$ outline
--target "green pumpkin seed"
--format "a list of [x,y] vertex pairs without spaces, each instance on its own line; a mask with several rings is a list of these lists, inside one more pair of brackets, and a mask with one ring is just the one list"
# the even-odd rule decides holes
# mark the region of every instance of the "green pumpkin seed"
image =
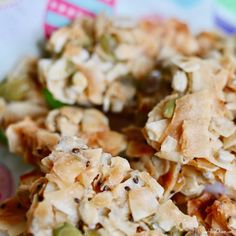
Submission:
[[171,119],[174,113],[175,107],[175,101],[177,100],[173,99],[171,100],[170,100],[167,102],[166,103],[164,107],[163,114],[164,117],[169,119],[170,117]]
[[3,81],[0,85],[0,97],[3,97],[5,100],[10,101],[19,101],[24,99],[30,89],[30,85],[26,77],[20,77],[22,78],[12,79],[7,79]]
[[75,227],[72,225],[68,223],[64,223],[63,225],[55,229],[54,228],[53,235],[54,236],[83,236],[80,230],[79,230]]

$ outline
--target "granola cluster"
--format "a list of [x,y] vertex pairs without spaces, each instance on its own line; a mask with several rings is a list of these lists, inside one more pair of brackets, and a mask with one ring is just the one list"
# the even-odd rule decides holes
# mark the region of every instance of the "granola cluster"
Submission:
[[48,58],[28,59],[19,65],[0,85],[0,140],[5,134],[10,152],[15,153],[34,166],[35,170],[22,176],[16,194],[0,204],[0,229],[13,236],[20,235],[59,236],[67,235],[86,236],[116,236],[207,235],[236,235],[236,123],[236,53],[235,38],[205,32],[195,36],[191,33],[186,25],[175,20],[170,20],[161,22],[129,20],[99,16],[94,19],[82,18],[53,33],[47,44]]
[[[145,134],[147,141],[156,151],[155,155],[159,158],[174,162],[181,165],[182,171],[176,179],[176,183],[179,191],[188,196],[194,194],[200,194],[207,183],[211,183],[219,181],[226,185],[235,189],[233,182],[236,164],[235,155],[236,127],[234,121],[236,117],[235,110],[236,100],[234,100],[234,93],[231,88],[233,72],[233,62],[230,60],[221,65],[219,60],[192,58],[178,58],[174,65],[178,67],[172,78],[173,94],[166,97],[158,103],[148,115],[148,119],[145,128]],[[184,172],[190,168],[194,170],[190,177]],[[190,189],[189,182],[189,177],[195,182]],[[232,66],[231,70],[224,69]],[[178,185],[182,181],[182,188]]]
[[[51,59],[39,59],[39,71],[40,77],[52,94],[59,100],[69,104],[85,104],[102,105],[105,112],[111,110],[115,112],[119,112],[132,101],[136,93],[135,80],[143,78],[154,69],[157,57],[164,58],[170,58],[176,51],[188,54],[195,53],[198,47],[197,41],[189,32],[185,25],[174,21],[170,21],[163,25],[155,22],[136,21],[117,19],[109,19],[99,15],[95,20],[87,19],[81,19],[75,22],[70,26],[61,29],[52,35],[48,43],[48,48],[51,55]],[[181,30],[177,39],[172,36]],[[183,46],[183,42],[186,46],[186,39],[188,42],[187,47]]]
[[[86,235],[91,231],[96,230],[96,235],[164,235],[164,233],[176,228],[184,232],[194,230],[199,226],[195,216],[191,217],[182,213],[170,199],[162,203],[163,194],[164,190],[159,183],[146,172],[141,172],[136,170],[132,170],[127,160],[121,157],[113,157],[109,154],[103,152],[101,148],[92,149],[87,147],[82,140],[74,137],[69,138],[65,136],[50,155],[42,160],[42,171],[44,171],[44,177],[38,178],[35,182],[21,185],[16,199],[21,205],[22,211],[16,212],[16,216],[21,220],[20,224],[26,227],[19,227],[19,225],[12,225],[10,231],[14,231],[17,234],[21,233],[23,228],[26,233],[42,236],[53,235],[53,231],[61,224],[68,222],[75,226],[80,222],[79,230]],[[13,198],[5,203],[4,209],[0,211],[0,217],[2,226],[7,228],[6,224],[14,217],[6,215],[6,208],[11,208],[11,202],[15,200]],[[26,212],[26,219],[20,217],[24,209]],[[22,200],[30,202],[29,206],[23,203]],[[19,197],[25,192],[25,198]],[[171,219],[168,217],[171,213]]]

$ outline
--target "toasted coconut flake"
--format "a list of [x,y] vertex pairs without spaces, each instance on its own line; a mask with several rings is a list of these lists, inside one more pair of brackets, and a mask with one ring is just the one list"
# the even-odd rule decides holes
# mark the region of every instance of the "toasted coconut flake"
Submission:
[[210,122],[211,113],[212,99],[211,93],[208,91],[201,91],[203,92],[199,92],[192,94],[183,96],[182,98],[176,100],[176,106],[173,118],[172,118],[171,122],[165,132],[165,134],[167,134],[173,137],[178,139],[180,134],[180,130],[182,125],[183,120],[197,120],[201,119],[207,121],[205,122]]
[[27,117],[31,117],[31,118],[36,120],[44,117],[48,111],[46,107],[41,104],[38,104],[31,101],[20,101],[18,102],[11,102],[7,104],[5,104],[5,108],[4,109],[0,115],[0,120],[2,121],[3,125],[5,128],[9,126],[9,125],[18,121],[20,121]]
[[156,155],[161,158],[164,159],[176,162],[180,162],[183,163],[184,159],[182,155],[177,151],[177,140],[171,137],[172,136],[167,136],[167,137],[163,142],[161,146],[161,150],[154,155]]
[[151,122],[149,122],[146,126],[147,133],[149,138],[150,138],[150,140],[154,141],[158,141],[160,138],[162,134],[166,127],[167,127],[168,123],[167,119],[162,119],[162,120]]
[[183,155],[179,154],[181,153],[174,151],[165,152],[167,151],[161,151],[156,153],[155,154],[155,155],[163,159],[164,159],[175,162],[180,163],[184,163],[184,159]]
[[[127,144],[126,141],[125,137],[121,134],[117,132],[111,131],[108,131],[104,132],[98,132],[97,135],[97,144],[98,146],[103,148],[104,150],[105,151],[112,154],[113,155],[115,155],[119,153],[124,150],[125,150]],[[96,144],[95,144],[91,146],[96,146]],[[89,142],[90,144],[90,141]]]
[[230,152],[222,150],[220,150],[218,154],[218,157],[219,161],[223,162],[227,162],[231,163],[234,159],[235,161],[235,155],[230,153]]
[[53,33],[51,38],[50,39],[49,44],[48,46],[57,53],[61,52],[66,42],[69,38],[69,29],[70,28],[66,27],[64,28],[63,28]]
[[231,121],[223,117],[214,117],[211,124],[212,129],[216,131],[218,134],[224,137],[228,137],[232,135],[235,131],[236,128],[234,123]]
[[23,156],[27,162],[34,164],[39,164],[39,161],[44,157],[48,155],[58,142],[60,136],[56,134],[43,129],[39,128],[36,123],[35,123],[29,119],[24,120],[9,126],[6,132],[7,137],[9,141],[9,147],[10,151],[19,154]]
[[217,157],[211,156],[208,159],[210,162],[217,166],[222,168],[226,170],[232,170],[236,167],[236,163],[235,159],[234,161],[231,162],[233,163],[222,161]]
[[234,202],[226,196],[222,195],[224,196],[219,197],[211,206],[207,208],[207,217],[205,218],[205,222],[211,226],[211,230],[214,231],[218,231],[216,230],[230,232],[235,235],[234,223],[233,225],[233,220],[236,216],[236,207],[235,202]]
[[72,82],[74,86],[74,88],[76,91],[77,92],[80,94],[85,90],[88,85],[88,83],[87,79],[84,74],[80,73],[82,72],[77,72],[73,75],[72,80]]
[[172,136],[167,136],[167,137],[163,142],[161,146],[161,151],[165,152],[172,151],[176,151],[177,149],[177,140],[171,137]]
[[195,157],[203,157],[207,158],[210,154],[210,142],[208,128],[209,124],[209,120],[202,120],[198,119],[200,120],[184,120],[183,125],[183,130],[182,139],[181,150],[182,148],[183,155],[190,159],[194,158]]
[[35,208],[34,210],[33,207],[30,209],[27,215],[28,219],[27,231],[31,233],[31,232],[38,235],[50,235],[52,234],[53,218],[53,210],[52,205],[51,205],[47,202],[39,202]]
[[[130,166],[127,160],[126,160],[122,158],[117,158],[113,160],[112,160],[111,164],[111,168],[109,173],[109,177],[106,180],[104,184],[110,186],[108,187],[113,187],[113,186],[118,184],[121,183],[122,179],[124,179],[127,174],[128,169],[129,171]],[[106,178],[106,173],[104,173],[104,174]]]
[[[157,181],[152,178],[148,173],[144,172],[143,171],[140,175],[141,180],[143,180],[152,191],[154,193],[155,197],[161,198],[163,196],[164,190]],[[136,182],[138,181],[134,181],[134,179],[133,178],[133,181]]]
[[192,217],[185,215],[181,212],[179,210],[173,203],[171,200],[169,200],[164,203],[159,205],[157,213],[155,216],[155,217],[159,223],[159,225],[163,230],[168,231],[172,229],[175,226],[179,227],[186,230],[190,229],[195,228],[199,225],[198,224],[196,217]]
[[198,171],[193,168],[185,166],[184,166],[182,171],[182,175],[185,181],[184,180],[184,185],[180,190],[180,192],[184,194],[186,196],[196,196],[202,193],[205,187],[205,185],[207,182],[202,175],[201,172]]
[[80,184],[76,183],[74,183],[69,186],[57,191],[50,192],[50,191],[45,193],[44,196],[47,200],[48,204],[67,215],[67,216],[70,221],[71,222],[76,223],[78,220],[77,210],[76,207],[76,203],[73,198],[79,198],[81,197],[83,192],[83,188]]
[[99,111],[95,109],[89,109],[84,111],[84,115],[82,121],[82,131],[91,132],[96,132],[103,131],[108,129],[108,119]]
[[189,200],[187,204],[188,214],[192,216],[196,216],[199,221],[203,224],[204,224],[204,221],[207,214],[206,209],[208,206],[212,205],[215,200],[216,199],[214,195],[207,192],[204,192],[201,196],[193,199]]
[[20,203],[16,197],[14,197],[9,199],[4,202],[1,202],[0,213],[0,230],[6,231],[10,236],[13,236],[18,235],[24,232],[26,228],[25,216],[27,209],[20,205],[22,207],[17,207]]
[[220,168],[216,166],[212,163],[205,159],[201,158],[198,158],[191,160],[188,164],[200,169],[207,171],[213,172],[219,169]]
[[130,83],[126,84],[120,81],[116,81],[110,85],[107,90],[105,94],[104,101],[103,110],[108,112],[109,108],[114,112],[120,112],[123,108],[125,104],[130,102],[134,95],[136,90],[135,91],[135,87],[131,84]]
[[226,149],[230,148],[234,146],[236,146],[236,132],[235,132],[230,136],[228,137],[223,139],[224,148]]
[[236,172],[235,170],[229,171],[231,170],[227,170],[225,173],[224,180],[225,185],[230,188],[235,189],[236,189],[235,179],[236,177]]
[[163,175],[167,174],[168,171],[170,167],[170,162],[159,158],[155,156],[148,158],[141,158],[140,160],[136,161],[131,159],[130,163],[132,168],[135,169],[142,171],[147,171],[153,178],[158,179]]
[[196,71],[200,69],[200,60],[196,58],[191,58],[189,61],[189,58],[185,57],[178,56],[174,58],[172,59],[174,60],[172,60],[174,64],[175,64],[183,70],[187,72],[192,72]]
[[[135,189],[130,191],[129,194],[129,202],[131,210],[132,215],[135,221],[137,221],[143,218],[145,218],[153,214],[157,211],[158,205],[158,203],[155,197],[155,196],[150,189],[143,187],[144,188]],[[148,203],[144,209],[142,205],[144,201]]]
[[168,199],[172,190],[173,190],[178,180],[178,176],[181,169],[181,165],[178,163],[170,162],[169,165],[168,171],[162,177],[161,175],[160,181],[165,190],[164,197],[164,199]]

